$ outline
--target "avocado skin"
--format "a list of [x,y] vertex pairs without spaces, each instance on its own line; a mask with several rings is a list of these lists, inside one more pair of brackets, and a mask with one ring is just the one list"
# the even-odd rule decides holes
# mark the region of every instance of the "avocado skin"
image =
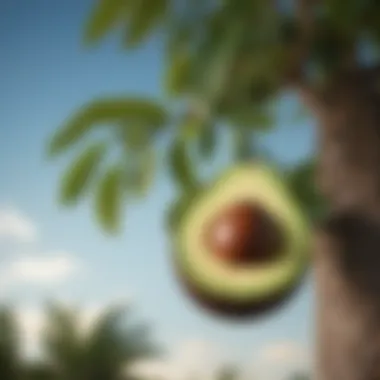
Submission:
[[250,321],[259,319],[268,316],[287,304],[297,293],[303,284],[306,272],[306,269],[291,286],[278,293],[274,294],[269,298],[258,301],[247,302],[241,303],[214,297],[195,285],[178,264],[175,259],[171,260],[174,267],[174,273],[183,291],[205,311],[214,316],[225,320],[236,321]]

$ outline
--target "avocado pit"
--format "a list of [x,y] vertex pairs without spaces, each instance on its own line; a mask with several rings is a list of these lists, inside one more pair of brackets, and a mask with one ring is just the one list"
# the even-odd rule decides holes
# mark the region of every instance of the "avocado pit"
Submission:
[[282,251],[283,239],[280,229],[270,215],[262,209],[259,205],[249,201],[240,201],[226,207],[217,214],[205,228],[205,244],[210,253],[219,259],[231,265],[237,266],[270,261],[275,260]]

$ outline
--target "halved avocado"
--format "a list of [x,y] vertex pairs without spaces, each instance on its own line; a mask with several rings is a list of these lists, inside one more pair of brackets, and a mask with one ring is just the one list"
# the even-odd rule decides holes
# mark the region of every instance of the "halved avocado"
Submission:
[[224,316],[247,317],[259,316],[279,305],[291,295],[303,277],[307,265],[309,236],[307,222],[281,180],[272,170],[263,165],[246,164],[231,169],[206,191],[193,201],[182,218],[176,234],[175,266],[181,280],[189,292],[197,301],[208,309]]

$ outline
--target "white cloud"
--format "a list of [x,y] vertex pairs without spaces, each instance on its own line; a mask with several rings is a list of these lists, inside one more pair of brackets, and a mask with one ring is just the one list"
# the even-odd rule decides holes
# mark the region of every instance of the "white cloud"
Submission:
[[7,209],[0,209],[0,239],[4,239],[19,240],[29,242],[34,241],[37,237],[37,229],[35,225],[31,220],[21,213],[13,209],[9,208]]
[[189,380],[195,378],[206,378],[210,379],[214,378],[216,373],[225,363],[224,356],[218,346],[201,339],[188,339],[178,346],[168,358],[164,359],[145,360],[138,363],[128,370],[139,377],[146,379],[183,380]]
[[311,369],[311,359],[310,350],[299,343],[294,341],[282,341],[278,342],[274,342],[262,347],[255,360],[251,369],[252,373],[256,373],[261,377],[270,380],[280,380],[287,379],[292,374],[296,372],[302,372],[309,373]]
[[78,264],[74,258],[70,255],[65,253],[57,253],[55,254],[44,255],[38,256],[24,257],[14,260],[10,265],[7,272],[14,281],[24,282],[43,283],[61,282],[75,273],[78,269]]
[[295,362],[304,362],[307,358],[307,350],[299,344],[295,342],[291,341],[285,341],[273,343],[263,348],[261,354],[261,360],[268,362],[284,363]]
[[[184,342],[177,347],[172,349],[172,354],[166,359],[145,360],[138,363],[128,370],[141,379],[152,380],[191,380],[195,378],[200,378],[215,379],[218,372],[223,366],[230,363],[226,358],[232,356],[224,354],[218,346],[204,340],[196,340],[192,339]],[[253,356],[253,360],[251,360],[238,366],[239,373],[238,376],[240,380],[245,379],[260,378],[268,380],[285,380],[291,375],[299,371],[304,371],[307,373],[309,369],[309,359],[308,350],[296,342],[274,342],[263,347]]]
[[[9,260],[1,262],[0,281],[0,295],[5,296],[10,287],[21,284],[59,284],[66,280],[78,271],[79,267],[79,263],[72,255],[65,252],[55,251],[35,254],[33,253],[22,254],[12,249],[7,256]],[[37,239],[37,229],[34,222],[16,209],[11,207],[0,207],[0,241],[12,241],[29,243],[29,251]]]
[[63,252],[49,252],[51,253],[30,256],[24,255],[11,260],[9,264],[4,266],[3,270],[0,274],[0,289],[4,295],[11,287],[22,284],[46,285],[61,284],[75,274],[78,273],[81,268],[78,261],[70,254]]

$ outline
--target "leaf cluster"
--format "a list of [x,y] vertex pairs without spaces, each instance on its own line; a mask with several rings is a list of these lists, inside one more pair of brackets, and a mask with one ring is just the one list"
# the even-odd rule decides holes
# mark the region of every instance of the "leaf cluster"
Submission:
[[[166,126],[168,119],[167,111],[160,105],[150,99],[124,98],[108,98],[94,100],[74,114],[53,136],[49,145],[49,155],[54,157],[80,144],[81,150],[68,167],[63,175],[60,187],[60,199],[63,204],[70,206],[75,205],[89,192],[93,196],[95,209],[97,218],[106,232],[114,233],[119,231],[123,207],[127,199],[132,199],[143,196],[152,185],[156,163],[154,145],[157,133]],[[109,132],[110,139],[97,138],[98,131]],[[87,144],[84,149],[82,144]]]
[[[107,232],[119,232],[123,207],[127,201],[146,194],[151,187],[162,147],[157,144],[164,139],[169,144],[164,152],[164,158],[178,191],[177,198],[168,212],[168,225],[173,218],[204,186],[199,179],[199,166],[210,162],[220,144],[220,130],[227,129],[232,137],[236,160],[249,160],[258,156],[257,137],[275,126],[275,100],[287,84],[289,75],[296,67],[317,83],[347,64],[347,60],[361,60],[358,47],[365,42],[375,53],[379,40],[379,2],[372,0],[365,1],[347,0],[344,4],[337,0],[318,1],[312,8],[313,30],[307,41],[307,54],[299,55],[300,43],[304,41],[305,23],[298,13],[298,2],[257,0],[224,0],[217,2],[209,0],[97,0],[85,24],[84,39],[85,46],[94,46],[113,33],[118,35],[125,49],[133,49],[152,38],[160,38],[164,41],[165,59],[163,86],[169,99],[179,106],[174,110],[154,100],[134,97],[95,100],[83,107],[56,133],[49,148],[52,154],[62,153],[83,140],[88,145],[68,168],[61,185],[61,201],[68,205],[77,204],[86,192],[92,192],[97,218]],[[310,194],[311,180],[301,167],[293,169],[296,174],[289,175],[290,185],[303,204],[310,205],[310,215],[314,218],[320,205]],[[94,135],[94,129],[107,130],[112,138],[108,144],[103,140],[89,143],[89,134]],[[110,152],[115,159],[108,164]]]
[[131,310],[115,305],[101,310],[95,320],[85,325],[85,315],[81,311],[53,304],[47,307],[42,326],[40,338],[44,355],[44,360],[26,361],[21,354],[22,342],[20,334],[20,326],[14,312],[9,308],[2,306],[0,312],[0,378],[6,380],[96,380],[100,379],[121,380],[123,371],[137,360],[151,357],[160,354],[159,348],[153,341],[151,332],[147,324],[134,320]]

